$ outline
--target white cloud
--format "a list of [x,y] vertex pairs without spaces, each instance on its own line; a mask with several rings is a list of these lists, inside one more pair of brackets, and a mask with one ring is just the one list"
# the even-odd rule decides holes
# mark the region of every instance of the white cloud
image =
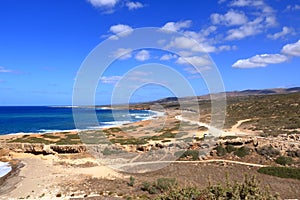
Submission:
[[263,6],[264,4],[265,3],[261,0],[234,0],[233,2],[232,0],[231,6],[241,7],[250,6],[255,6],[253,7],[259,6]]
[[0,73],[9,73],[13,72],[13,70],[5,69],[4,67],[0,66]]
[[138,2],[127,2],[126,5],[127,6],[129,10],[133,10],[141,8],[145,7],[144,6],[142,3]]
[[168,48],[172,48],[185,49],[196,52],[213,52],[217,49],[215,47],[210,45],[206,43],[199,43],[192,39],[185,37],[176,37],[166,46]]
[[160,60],[165,60],[163,61],[167,60],[176,59],[177,57],[177,55],[173,54],[165,54],[161,56]]
[[242,39],[246,37],[251,36],[258,34],[262,32],[263,26],[261,23],[263,20],[262,18],[257,18],[253,21],[251,21],[239,27],[240,28],[232,29],[228,30],[226,40],[235,40]]
[[150,58],[150,54],[149,51],[146,50],[142,50],[140,51],[135,55],[135,59],[139,61],[145,61],[149,59]]
[[233,45],[234,46],[226,45],[222,45],[218,47],[218,50],[221,51],[225,51],[236,50],[237,48],[237,46]]
[[283,47],[281,51],[284,54],[291,56],[300,56],[300,41],[299,39],[296,43],[288,44]]
[[203,67],[210,66],[212,64],[210,60],[207,58],[203,56],[192,56],[188,57],[179,57],[176,62],[176,63],[185,65],[189,65],[191,64],[197,67]]
[[116,58],[121,59],[119,60],[124,60],[132,57],[132,53],[131,55],[132,49],[128,48],[120,48],[118,49],[116,50],[118,51],[113,52],[113,57]]
[[203,29],[200,31],[202,36],[209,36],[209,35],[217,30],[217,27],[215,26],[209,26],[208,28],[204,29]]
[[165,24],[162,28],[163,30],[170,31],[179,31],[185,28],[189,28],[191,25],[192,21],[191,20],[187,20],[185,21],[173,22],[169,22]]
[[222,24],[228,26],[241,25],[247,22],[248,20],[246,16],[243,12],[239,12],[232,10],[231,10],[224,14],[224,15],[216,13],[211,14],[211,16],[210,17],[213,24]]
[[294,5],[288,5],[286,8],[286,10],[291,11],[300,10],[300,5],[296,4]]
[[106,77],[108,76],[104,76],[100,78],[100,81],[105,84],[114,84],[118,82],[118,81],[122,79],[122,76],[112,76]]
[[291,28],[284,26],[282,29],[282,31],[276,33],[272,35],[273,34],[269,34],[268,37],[269,38],[276,40],[277,39],[286,36],[284,35],[293,34],[294,32],[294,30],[295,29]]
[[90,3],[95,7],[102,8],[113,8],[118,2],[118,0],[86,0]]
[[246,59],[242,59],[235,62],[232,66],[232,67],[237,68],[250,68],[265,67],[270,64],[276,64],[285,62],[289,59],[284,55],[278,54],[262,54],[260,55],[256,55],[250,58]]
[[127,25],[121,24],[116,24],[118,25],[114,25],[110,27],[110,32],[113,32],[111,33],[116,34],[120,36],[126,36],[132,33],[133,32],[133,28]]

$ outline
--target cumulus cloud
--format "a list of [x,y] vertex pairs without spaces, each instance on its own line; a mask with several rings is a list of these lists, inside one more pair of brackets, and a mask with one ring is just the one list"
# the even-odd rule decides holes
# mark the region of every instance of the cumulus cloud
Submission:
[[114,35],[109,37],[109,39],[114,40],[118,40],[120,36],[121,37],[124,37],[129,35],[133,32],[133,28],[127,25],[123,24],[116,24],[118,25],[114,25],[110,27],[110,32],[114,34],[116,35]]
[[259,55],[256,55],[250,58],[246,59],[242,59],[235,62],[232,66],[232,67],[237,68],[250,68],[265,67],[270,64],[276,64],[286,62],[288,59],[288,57],[284,55],[278,54],[263,54]]
[[142,50],[140,51],[135,55],[135,59],[139,61],[145,61],[149,59],[150,58],[150,54],[149,51],[146,50]]
[[227,35],[225,39],[228,40],[236,40],[243,39],[243,38],[251,36],[256,35],[262,32],[263,28],[263,26],[261,23],[263,19],[262,18],[258,18],[253,21],[251,21],[243,25],[238,28],[234,29],[231,29],[227,31]]
[[163,61],[174,59],[178,58],[177,57],[177,55],[173,54],[165,54],[161,56],[160,60],[165,60]]
[[122,76],[104,76],[100,78],[100,82],[106,84],[115,84],[120,80],[122,79]]
[[144,5],[142,3],[138,2],[127,2],[126,5],[127,6],[129,10],[134,10],[139,9],[144,7]]
[[191,20],[187,20],[185,21],[173,22],[169,22],[165,24],[162,28],[163,30],[170,31],[179,31],[185,28],[189,28],[191,25],[192,21]]
[[[253,36],[267,31],[269,28],[277,26],[278,24],[274,9],[268,5],[262,0],[233,0],[228,6],[235,7],[249,7],[255,11],[250,13],[247,17],[248,21],[240,24],[241,26],[237,28],[231,29],[227,31],[227,36],[224,38],[227,40],[237,40],[242,39],[246,37]],[[226,19],[226,15],[215,14],[211,16],[213,22],[221,24],[231,24]],[[232,14],[227,16],[229,19]],[[238,13],[241,14],[243,13]]]
[[95,7],[100,8],[113,8],[118,2],[118,0],[86,0],[90,3]]
[[224,15],[216,13],[211,14],[211,16],[210,17],[213,24],[220,24],[228,26],[241,25],[247,22],[248,20],[246,16],[243,12],[233,11],[235,10],[231,10],[224,14]]
[[299,39],[296,43],[288,44],[283,47],[281,52],[284,54],[291,56],[300,56],[300,41]]
[[110,32],[112,32],[114,34],[119,34],[121,36],[125,36],[130,34],[133,30],[133,28],[127,25],[121,24],[116,24],[118,25],[114,25],[110,27]]
[[285,26],[281,29],[283,30],[274,34],[269,34],[268,37],[269,38],[276,40],[277,39],[285,36],[289,34],[293,34],[294,33],[294,29],[292,28],[290,28]]
[[170,48],[185,49],[190,51],[199,52],[213,52],[217,49],[215,47],[203,42],[204,43],[199,43],[192,39],[185,37],[175,37],[166,47],[166,48]]
[[132,57],[132,53],[131,55],[132,49],[128,48],[120,48],[118,49],[116,50],[118,51],[113,52],[113,57],[123,60],[127,59]]

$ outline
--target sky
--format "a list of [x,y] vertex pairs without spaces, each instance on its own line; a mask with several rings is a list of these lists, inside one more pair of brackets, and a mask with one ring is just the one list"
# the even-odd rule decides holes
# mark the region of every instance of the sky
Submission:
[[233,91],[249,89],[280,88],[296,87],[300,85],[300,0],[180,0],[31,0],[0,0],[0,106],[19,105],[71,105],[74,100],[74,91],[76,98],[95,98],[90,101],[100,105],[115,102],[143,102],[173,96],[201,95],[216,91]]

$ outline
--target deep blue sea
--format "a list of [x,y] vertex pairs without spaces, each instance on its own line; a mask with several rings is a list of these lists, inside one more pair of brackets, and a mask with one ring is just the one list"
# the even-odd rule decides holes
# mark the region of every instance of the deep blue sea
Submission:
[[[36,106],[9,106],[7,107],[0,107],[0,135],[16,133],[40,133],[49,132],[64,131],[77,129],[79,128],[75,126],[71,107],[58,107]],[[94,129],[103,127],[116,126],[123,124],[142,120],[147,119],[156,114],[150,111],[142,110],[115,110],[113,111],[109,109],[96,109],[96,113],[98,120],[97,124],[89,122],[89,117],[83,118],[84,121],[79,129]],[[92,110],[88,108],[76,108],[84,117],[85,113],[87,116]]]

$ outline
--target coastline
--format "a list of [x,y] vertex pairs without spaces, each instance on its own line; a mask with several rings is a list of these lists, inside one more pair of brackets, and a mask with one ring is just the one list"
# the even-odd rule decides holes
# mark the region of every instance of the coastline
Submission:
[[[62,133],[73,132],[90,131],[95,131],[100,129],[104,130],[103,129],[118,127],[119,127],[130,124],[133,124],[137,122],[152,120],[153,119],[164,116],[166,114],[163,112],[145,109],[144,111],[146,111],[156,114],[154,115],[142,118],[142,116],[140,120],[136,121],[117,121],[103,122],[101,123],[106,123],[110,125],[108,125],[96,126],[92,128],[80,129],[76,129],[56,130],[52,130],[40,129],[42,130],[46,130],[42,132],[24,132],[12,133],[0,134],[0,140],[1,142],[1,138],[5,138],[5,137],[9,138],[12,136],[35,135],[34,134],[38,135],[50,133]],[[105,108],[104,110],[108,109],[109,110],[115,110],[112,108]],[[61,108],[70,108],[65,106]],[[54,106],[52,107],[56,108],[58,107]],[[133,110],[138,110],[136,109],[130,109]]]

